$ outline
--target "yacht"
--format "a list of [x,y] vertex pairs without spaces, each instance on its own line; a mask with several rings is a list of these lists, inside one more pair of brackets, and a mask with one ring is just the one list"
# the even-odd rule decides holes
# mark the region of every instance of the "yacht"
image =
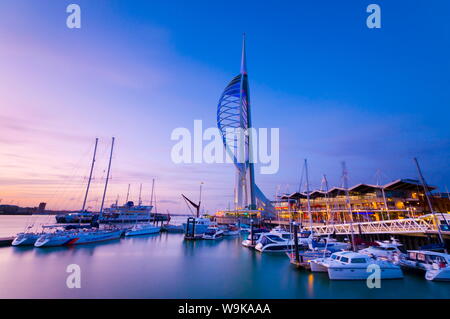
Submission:
[[377,259],[382,259],[392,261],[398,257],[406,257],[407,253],[402,244],[395,239],[391,239],[391,241],[375,241],[376,245],[371,246],[365,249],[359,250],[359,252],[373,257]]
[[125,236],[131,236],[144,235],[158,233],[160,232],[161,227],[153,225],[152,223],[138,223],[140,224],[135,224],[133,227],[126,231],[125,232]]
[[[263,233],[257,242],[255,249],[261,252],[282,252],[291,251],[293,246],[293,240],[289,238],[285,238],[279,234],[275,234],[271,232]],[[289,236],[292,237],[291,233]]]
[[219,239],[223,238],[224,234],[224,231],[217,226],[213,225],[215,226],[212,226],[208,227],[204,234],[202,235],[202,239],[213,240]]
[[85,244],[116,239],[119,239],[121,236],[123,231],[120,229],[103,230],[93,229],[74,229],[72,230],[67,230],[63,231],[59,230],[53,233],[49,233],[41,235],[37,240],[34,245],[36,247],[50,247],[66,245],[72,245]]
[[[266,229],[262,229],[253,229],[253,234],[251,231],[250,233],[245,240],[243,240],[241,244],[245,247],[254,247],[262,235],[263,233],[267,233],[270,232]],[[253,243],[252,240],[252,235],[253,237]]]
[[419,250],[412,250],[404,257],[400,257],[398,263],[401,267],[407,270],[415,270],[425,273],[425,279],[432,281],[450,281],[450,256],[449,254],[431,251]]
[[364,254],[348,251],[334,252],[330,257],[311,260],[310,263],[312,271],[327,272],[330,279],[333,280],[366,280],[371,273],[368,271],[368,267],[373,264],[379,266],[381,271],[381,279],[399,279],[403,278],[403,274],[401,268],[388,261],[374,259]]
[[293,239],[293,234],[284,230],[280,227],[276,227],[269,232],[262,234],[258,240],[256,244],[255,249],[261,252],[282,252],[291,251],[294,244]]
[[127,223],[146,222],[152,219],[152,215],[151,211],[154,206],[139,205],[135,206],[133,201],[128,201],[125,205],[121,206],[114,204],[109,208],[105,208],[99,219],[99,223]]

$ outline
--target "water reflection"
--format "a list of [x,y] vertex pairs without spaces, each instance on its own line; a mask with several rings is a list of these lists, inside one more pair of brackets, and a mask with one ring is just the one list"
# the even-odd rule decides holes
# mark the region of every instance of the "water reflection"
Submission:
[[[382,289],[368,289],[364,281],[353,282],[343,281],[329,281],[327,273],[313,273],[293,267],[285,254],[263,254],[241,246],[242,237],[225,238],[217,241],[185,241],[182,234],[161,233],[127,238],[95,244],[48,248],[20,247],[0,248],[0,297],[5,298],[27,297],[32,298],[450,298],[449,284],[429,282],[421,276],[406,274],[403,280],[382,281]],[[66,266],[73,263],[79,264],[82,270],[82,290],[66,289],[65,282],[67,277]]]

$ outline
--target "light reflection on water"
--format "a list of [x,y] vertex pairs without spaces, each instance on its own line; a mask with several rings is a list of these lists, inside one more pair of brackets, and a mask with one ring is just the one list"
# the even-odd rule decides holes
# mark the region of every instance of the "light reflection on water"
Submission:
[[[403,280],[382,281],[382,289],[368,289],[364,281],[348,282],[330,281],[325,273],[313,273],[295,269],[284,254],[263,254],[244,248],[240,244],[241,238],[228,238],[218,241],[183,241],[183,234],[161,234],[127,238],[96,244],[36,249],[32,247],[10,247],[0,248],[0,298],[186,298],[450,298],[450,283],[428,282],[421,276],[407,274]],[[66,266],[74,263],[81,266],[81,289],[70,289],[66,287]],[[8,216],[8,221],[16,224],[4,227],[10,229],[18,228],[23,229],[24,219]],[[1,226],[5,225],[4,216],[0,216]]]

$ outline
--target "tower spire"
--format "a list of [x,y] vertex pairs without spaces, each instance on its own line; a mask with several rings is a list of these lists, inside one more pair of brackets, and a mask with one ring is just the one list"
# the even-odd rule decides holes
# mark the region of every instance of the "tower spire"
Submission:
[[246,57],[245,40],[245,33],[243,33],[242,48],[241,68],[241,73],[242,75],[246,75],[247,74]]

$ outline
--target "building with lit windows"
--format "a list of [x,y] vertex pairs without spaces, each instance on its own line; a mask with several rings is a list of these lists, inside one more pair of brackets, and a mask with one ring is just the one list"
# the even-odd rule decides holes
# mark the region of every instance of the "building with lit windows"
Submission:
[[[399,179],[385,185],[358,184],[349,188],[349,194],[350,210],[347,200],[345,189],[338,187],[333,187],[327,191],[315,190],[309,193],[312,218],[314,223],[345,223],[350,221],[350,211],[355,222],[366,222],[419,217],[431,213],[426,199],[424,189],[419,181],[410,179]],[[282,196],[274,204],[280,219],[293,219],[301,222],[309,220],[307,205],[307,193],[296,192]],[[450,213],[450,199],[444,194],[438,193],[430,196],[434,212]],[[428,186],[429,191],[434,191],[436,187]]]

